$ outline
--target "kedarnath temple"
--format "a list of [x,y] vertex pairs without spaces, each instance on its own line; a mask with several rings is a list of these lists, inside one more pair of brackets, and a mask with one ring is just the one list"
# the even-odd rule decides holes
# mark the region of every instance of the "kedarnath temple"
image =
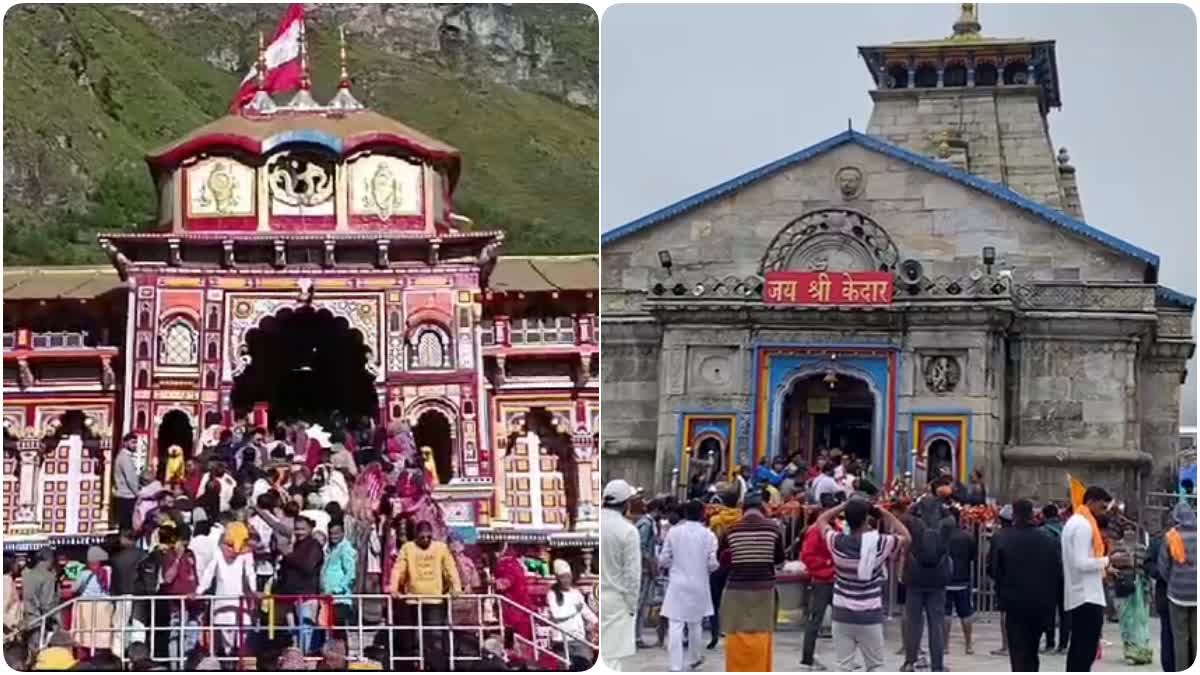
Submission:
[[[595,451],[599,424],[596,256],[501,256],[503,232],[476,227],[453,208],[463,159],[458,149],[362,106],[352,93],[344,70],[336,96],[325,105],[314,100],[307,83],[285,104],[259,90],[252,103],[146,155],[158,197],[157,222],[139,232],[124,230],[99,238],[112,267],[4,269],[4,550],[96,543],[113,530],[109,511],[113,458],[123,433],[138,434],[141,468],[157,475],[172,444],[194,457],[209,427],[265,426],[321,410],[382,427],[402,419],[410,424],[417,444],[431,448],[438,481],[433,493],[446,523],[470,544],[514,543],[573,559],[586,578],[595,573],[600,472]],[[549,451],[526,418],[531,413],[572,437],[573,457]]]
[[[872,83],[873,110],[866,133],[849,130],[611,230],[602,239],[604,474],[663,486],[700,466],[724,474],[766,458],[799,454],[810,461],[818,448],[841,448],[866,462],[876,483],[910,479],[945,467],[961,480],[980,468],[995,496],[1066,497],[1065,471],[1133,498],[1141,489],[1171,489],[1182,384],[1194,345],[1191,329],[1195,299],[1159,285],[1159,256],[1107,233],[1086,219],[1074,167],[1065,148],[1055,150],[1049,134],[1049,114],[1061,103],[1054,41],[984,37],[975,5],[965,4],[949,38],[859,47]],[[1181,233],[1195,224],[1174,223]]]

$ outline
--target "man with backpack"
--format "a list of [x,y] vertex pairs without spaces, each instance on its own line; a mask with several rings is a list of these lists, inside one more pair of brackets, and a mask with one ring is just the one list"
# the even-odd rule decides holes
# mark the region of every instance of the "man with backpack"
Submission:
[[952,566],[949,553],[948,540],[955,525],[945,508],[944,502],[935,496],[938,486],[936,482],[930,486],[935,493],[924,497],[913,506],[912,546],[906,560],[905,573],[906,592],[904,620],[906,624],[905,661],[900,671],[913,671],[917,660],[923,628],[928,624],[931,671],[944,671],[946,589],[951,579]]

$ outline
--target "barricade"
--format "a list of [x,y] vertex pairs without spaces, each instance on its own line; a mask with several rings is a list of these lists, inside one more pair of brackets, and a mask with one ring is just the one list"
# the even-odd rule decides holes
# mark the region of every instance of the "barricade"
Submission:
[[[461,594],[453,596],[358,594],[343,596],[254,594],[249,596],[156,594],[148,596],[77,597],[27,624],[31,647],[46,645],[53,630],[64,627],[66,617],[89,613],[94,617],[110,615],[115,619],[106,627],[93,622],[82,634],[75,625],[70,632],[95,650],[107,645],[120,657],[132,642],[142,641],[151,647],[152,660],[183,670],[188,648],[169,648],[167,655],[155,647],[165,632],[168,645],[200,644],[202,653],[235,670],[255,670],[256,642],[288,631],[299,633],[299,642],[310,645],[314,635],[335,630],[345,633],[349,663],[365,660],[365,651],[382,639],[388,655],[384,669],[459,670],[483,660],[483,642],[490,637],[505,642],[504,609],[508,607],[528,616],[533,628],[533,640],[513,632],[514,646],[521,645],[531,658],[530,668],[570,668],[573,660],[582,659],[590,663],[598,653],[598,646],[585,636],[571,634],[541,614],[496,594]],[[323,607],[332,619],[334,602],[349,603],[350,613],[340,612],[337,625],[291,625],[289,607],[304,607],[309,616],[314,607]],[[372,624],[364,621],[364,601],[383,601],[385,609],[381,622]],[[476,620],[469,624],[455,623],[455,609],[465,609]],[[144,626],[131,621],[135,615],[149,618]],[[429,617],[431,607],[444,608],[435,616]],[[305,659],[314,662],[321,658],[308,652]]]

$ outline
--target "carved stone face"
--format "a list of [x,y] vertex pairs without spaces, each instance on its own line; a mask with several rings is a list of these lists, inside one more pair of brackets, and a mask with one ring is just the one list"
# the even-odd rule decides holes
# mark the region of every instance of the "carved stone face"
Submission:
[[844,199],[853,199],[861,195],[863,185],[863,176],[862,172],[858,167],[848,166],[838,170],[835,175],[835,181]]

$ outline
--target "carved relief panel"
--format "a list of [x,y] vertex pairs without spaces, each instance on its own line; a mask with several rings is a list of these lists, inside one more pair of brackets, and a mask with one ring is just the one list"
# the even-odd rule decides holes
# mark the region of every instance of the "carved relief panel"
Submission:
[[380,223],[387,223],[397,216],[422,215],[422,169],[420,165],[411,163],[403,159],[385,155],[367,155],[353,161],[349,166],[349,210],[351,215],[365,217]]
[[954,354],[926,354],[922,356],[921,366],[922,370],[921,375],[927,391],[936,394],[948,394],[958,390],[963,378],[964,355]]
[[202,160],[186,169],[186,213],[189,218],[221,218],[241,216],[253,216],[255,212],[256,178],[254,169],[229,158],[217,157]]
[[267,161],[265,168],[267,185],[271,201],[271,214],[285,216],[333,216],[335,207],[336,167],[334,160],[317,154],[298,151],[285,151],[277,154]]

